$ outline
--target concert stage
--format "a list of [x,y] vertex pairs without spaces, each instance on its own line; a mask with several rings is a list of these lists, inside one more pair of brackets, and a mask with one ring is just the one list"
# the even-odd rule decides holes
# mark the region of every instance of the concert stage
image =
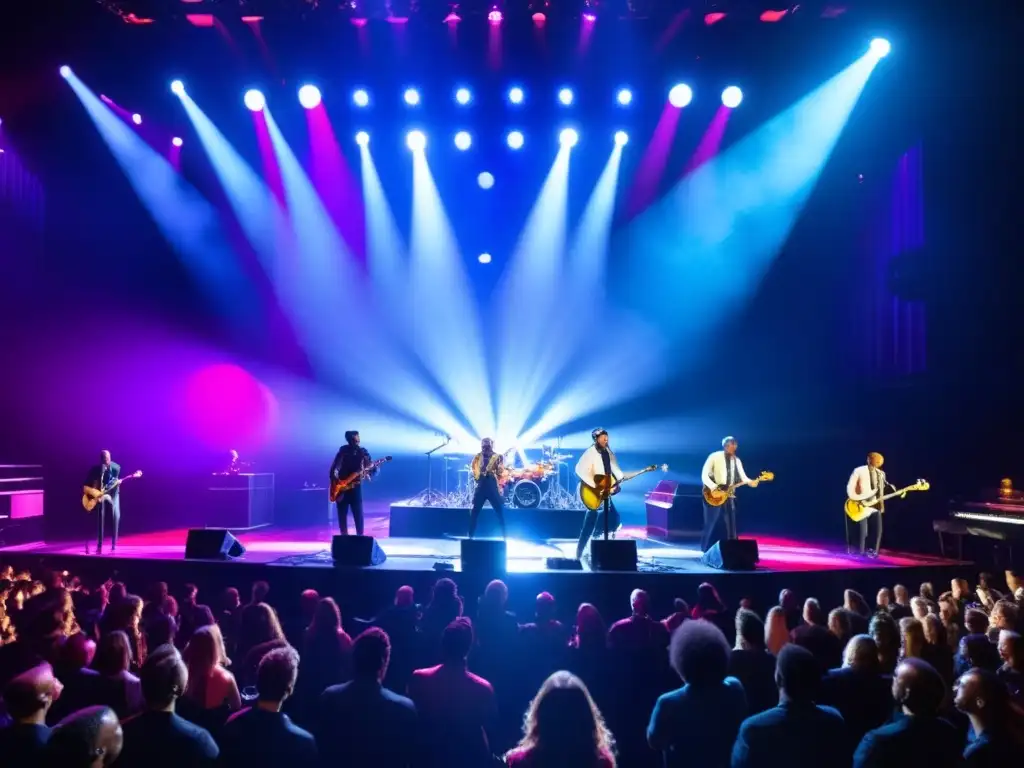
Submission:
[[[451,538],[466,535],[470,509],[462,507],[427,507],[408,501],[402,501],[390,505],[389,537]],[[508,536],[512,538],[546,539],[573,539],[578,537],[585,511],[579,509],[515,508],[505,506],[504,513]],[[478,520],[477,535],[481,537],[492,537],[501,536],[496,514],[487,504],[482,511]]]
[[[459,582],[462,593],[473,600],[493,574],[462,573],[459,555],[460,545],[458,537],[389,537],[387,507],[369,511],[366,533],[376,536],[388,557],[382,565],[366,569],[334,568],[329,554],[332,531],[323,526],[290,529],[272,528],[238,534],[247,551],[242,558],[229,562],[184,560],[186,529],[123,536],[115,554],[85,555],[84,542],[50,541],[0,549],[0,562],[37,569],[41,567],[64,569],[91,579],[119,578],[138,590],[155,580],[165,580],[175,588],[190,580],[204,585],[208,600],[214,600],[212,590],[235,585],[244,591],[253,579],[268,579],[275,593],[289,596],[309,587],[334,596],[347,611],[363,616],[375,610],[402,584],[414,586],[419,601],[426,601],[432,581],[447,574]],[[529,601],[540,591],[549,590],[558,596],[563,612],[585,600],[616,614],[626,609],[629,590],[640,586],[652,593],[660,612],[669,610],[674,597],[692,600],[701,581],[712,580],[728,603],[735,606],[742,597],[750,597],[757,606],[773,605],[781,588],[792,588],[802,596],[816,595],[827,604],[838,604],[844,588],[855,588],[871,600],[879,587],[903,583],[915,591],[922,580],[945,584],[953,577],[977,577],[971,564],[940,558],[889,552],[875,560],[849,555],[831,546],[753,535],[759,542],[761,560],[756,572],[720,572],[702,565],[697,545],[666,544],[646,537],[643,528],[626,528],[619,535],[638,540],[639,573],[575,571],[548,570],[547,558],[570,557],[575,550],[575,539],[511,538],[508,545],[507,577],[515,610],[530,612]]]

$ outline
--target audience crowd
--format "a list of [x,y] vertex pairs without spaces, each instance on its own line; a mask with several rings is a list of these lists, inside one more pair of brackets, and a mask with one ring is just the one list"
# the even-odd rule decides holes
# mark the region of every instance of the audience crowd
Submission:
[[27,573],[0,566],[0,765],[5,767],[132,768],[295,765],[408,767],[494,766],[601,768],[663,766],[759,768],[821,766],[871,768],[1012,766],[1024,761],[1024,645],[1021,622],[1024,588],[1016,572],[1007,571],[1004,593],[983,573],[975,588],[958,578],[941,594],[928,582],[914,596],[901,584],[879,590],[872,605],[853,589],[829,612],[818,599],[783,589],[777,604],[760,611],[745,598],[733,610],[709,582],[699,586],[692,609],[682,597],[661,620],[642,589],[629,595],[628,615],[609,624],[591,603],[579,605],[572,623],[562,623],[555,595],[538,594],[533,617],[518,617],[508,610],[508,587],[496,579],[471,603],[449,578],[438,579],[423,606],[407,586],[375,618],[345,622],[335,601],[310,590],[283,602],[297,607],[281,620],[268,582],[253,583],[247,604],[233,588],[207,606],[193,583],[174,592],[160,582],[135,595],[123,583],[84,584],[64,573]]

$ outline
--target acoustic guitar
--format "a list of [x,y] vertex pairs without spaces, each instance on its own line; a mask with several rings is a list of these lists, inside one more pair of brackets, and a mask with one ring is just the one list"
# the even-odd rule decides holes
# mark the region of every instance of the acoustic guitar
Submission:
[[860,522],[879,510],[877,506],[880,502],[899,496],[903,496],[907,493],[913,491],[926,491],[930,489],[929,483],[923,479],[918,479],[916,483],[882,496],[880,499],[858,501],[848,498],[844,505],[846,515],[854,522]]
[[335,502],[339,496],[355,487],[368,477],[371,472],[385,463],[392,461],[392,456],[388,456],[374,461],[358,471],[351,473],[332,482],[329,491],[329,498],[330,502]]
[[584,505],[589,510],[594,511],[601,507],[605,500],[619,492],[622,484],[643,474],[660,469],[664,472],[668,472],[668,464],[651,465],[641,470],[626,474],[619,481],[612,475],[594,474],[594,488],[581,481],[579,490],[580,498]]
[[[711,506],[721,506],[730,498],[734,497],[736,489],[741,486],[746,485],[753,481],[748,481],[739,482],[726,486],[720,486],[715,489],[710,489],[705,485],[703,488],[703,497],[706,503]],[[766,471],[762,471],[756,479],[757,482],[769,482],[774,480],[774,473]]]
[[93,511],[100,502],[104,496],[109,494],[122,483],[129,479],[141,477],[143,473],[139,470],[127,476],[113,480],[104,487],[100,489],[92,488],[83,488],[82,504],[85,511],[89,512]]

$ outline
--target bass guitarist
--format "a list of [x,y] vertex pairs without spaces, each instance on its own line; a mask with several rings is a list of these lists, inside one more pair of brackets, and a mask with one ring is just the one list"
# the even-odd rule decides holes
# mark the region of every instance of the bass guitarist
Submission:
[[[870,557],[878,557],[883,531],[882,515],[884,511],[883,495],[888,484],[885,472],[881,469],[884,462],[883,456],[875,451],[867,454],[867,464],[856,468],[849,479],[847,489],[848,497],[855,501],[877,501],[875,507],[878,511],[858,522],[859,532],[859,553]],[[866,550],[869,522],[873,517],[875,521],[876,534],[874,549]]]
[[103,495],[96,511],[97,515],[97,554],[102,554],[104,535],[104,523],[107,510],[110,510],[112,525],[111,552],[116,551],[120,518],[119,487],[117,482],[121,477],[121,466],[111,461],[111,454],[109,450],[102,450],[100,456],[100,463],[90,468],[87,474],[84,484],[84,489],[103,490],[111,486],[110,492]]
[[[623,477],[623,473],[614,454],[610,449],[608,432],[600,427],[592,431],[593,444],[581,456],[574,471],[581,482],[592,488],[596,488],[595,475],[613,476],[619,482]],[[581,559],[587,544],[596,531],[601,532],[605,529],[604,504],[596,510],[587,510],[577,545],[576,560]],[[619,514],[613,502],[609,499],[607,525],[611,533],[616,532],[620,526]]]
[[[738,443],[735,437],[727,436],[722,441],[723,450],[712,452],[706,459],[701,474],[703,485],[712,491],[731,487],[741,483],[755,488],[760,480],[752,480],[745,474],[742,462],[737,454]],[[730,495],[722,505],[716,506],[703,502],[704,523],[700,548],[705,552],[720,539],[715,537],[720,519],[724,522],[725,539],[729,540],[738,538],[736,522],[736,500],[734,495]]]
[[[330,484],[351,474],[360,472],[369,466],[372,460],[367,450],[360,445],[360,436],[358,431],[345,431],[346,444],[339,449],[330,468]],[[339,527],[341,535],[348,535],[347,510],[351,509],[357,535],[364,536],[364,516],[361,484],[357,483],[343,493],[335,500]],[[377,469],[375,468],[366,473],[370,476],[376,475]]]

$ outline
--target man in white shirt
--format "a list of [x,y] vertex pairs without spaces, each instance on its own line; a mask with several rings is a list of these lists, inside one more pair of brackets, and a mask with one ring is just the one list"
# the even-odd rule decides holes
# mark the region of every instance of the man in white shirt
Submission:
[[[606,430],[599,428],[592,431],[593,445],[584,452],[578,461],[575,472],[581,482],[595,489],[595,475],[613,475],[617,480],[621,480],[623,473],[614,454],[610,451],[608,434]],[[582,556],[587,543],[596,530],[599,535],[603,533],[605,527],[604,504],[597,510],[587,510],[577,546],[576,559],[579,560]],[[614,532],[619,528],[620,518],[613,502],[609,502],[609,518],[607,522],[609,531]]]
[[[867,455],[867,464],[857,467],[850,476],[847,488],[848,497],[855,501],[866,501],[882,498],[887,483],[886,474],[881,468],[884,462],[883,456],[875,451]],[[882,514],[884,510],[884,502],[880,502],[874,507],[879,511],[858,522],[859,532],[859,553],[871,557],[878,557],[883,530]],[[876,535],[874,549],[866,550],[869,522],[875,520]]]
[[[734,437],[728,436],[722,440],[723,450],[712,452],[706,459],[701,475],[703,484],[710,490],[720,489],[724,490],[739,483],[745,483],[755,488],[758,482],[747,477],[737,453],[738,443]],[[701,543],[702,551],[706,552],[721,537],[716,537],[716,531],[720,518],[724,523],[725,539],[738,539],[736,524],[736,503],[735,496],[731,496],[720,506],[714,506],[704,503],[704,525]]]

